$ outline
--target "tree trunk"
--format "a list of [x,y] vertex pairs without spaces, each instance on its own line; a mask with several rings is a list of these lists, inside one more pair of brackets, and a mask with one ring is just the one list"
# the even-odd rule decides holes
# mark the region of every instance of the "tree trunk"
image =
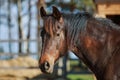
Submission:
[[28,40],[26,44],[26,49],[27,53],[30,53],[30,48],[29,50],[30,45],[30,41],[29,43],[30,37],[31,25],[31,0],[29,0],[28,3],[29,7],[28,5],[29,16],[28,29],[27,40]]
[[[19,39],[22,40],[23,38],[23,32],[21,22],[21,14],[20,16],[21,8],[21,0],[19,0],[17,1],[18,11],[18,27],[19,35]],[[19,53],[22,53],[22,42],[20,40],[19,45]]]
[[[9,39],[10,41],[11,39],[11,16],[10,18],[11,14],[11,10],[10,5],[11,0],[8,0],[8,33]],[[11,54],[11,42],[9,41],[9,51]]]

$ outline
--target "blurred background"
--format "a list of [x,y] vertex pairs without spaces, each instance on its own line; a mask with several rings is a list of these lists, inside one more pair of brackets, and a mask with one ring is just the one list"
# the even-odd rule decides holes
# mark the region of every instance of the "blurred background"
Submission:
[[44,6],[47,12],[48,13],[52,13],[52,6],[56,6],[61,12],[68,13],[77,13],[82,11],[86,11],[93,15],[97,17],[109,18],[110,19],[115,23],[119,25],[120,25],[120,0],[0,0],[0,80],[51,80],[95,80],[95,78],[92,72],[87,68],[85,64],[78,60],[78,59],[72,52],[68,52],[71,54],[64,56],[66,57],[61,58],[55,66],[54,73],[50,75],[48,75],[42,74],[38,67],[38,60],[40,55],[41,49],[41,44],[40,29],[43,25],[42,22],[43,22],[40,16],[39,10],[41,6]]

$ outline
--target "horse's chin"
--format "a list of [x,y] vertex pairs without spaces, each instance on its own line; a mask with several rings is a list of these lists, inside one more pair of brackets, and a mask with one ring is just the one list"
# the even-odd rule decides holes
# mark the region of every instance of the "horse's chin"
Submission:
[[52,74],[53,73],[52,69],[51,71],[46,71],[42,73],[48,74]]
[[53,68],[52,70],[46,71],[44,72],[47,74],[52,74],[53,72]]

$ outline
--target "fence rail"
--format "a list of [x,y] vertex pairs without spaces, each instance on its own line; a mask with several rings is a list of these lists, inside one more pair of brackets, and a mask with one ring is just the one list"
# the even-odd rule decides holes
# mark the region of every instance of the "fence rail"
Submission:
[[0,67],[0,69],[39,69],[39,67],[35,66],[37,67]]
[[23,39],[15,40],[9,39],[7,40],[0,40],[0,42],[23,42],[32,41],[36,41],[37,42],[42,40],[40,39]]
[[15,56],[16,55],[21,56],[34,55],[38,55],[35,53],[0,53],[0,56]]
[[[11,43],[14,42],[12,43],[16,42],[20,43],[21,41],[21,43],[26,42],[34,42],[39,43],[40,46],[41,44],[41,39],[39,38],[35,39],[21,39],[17,40],[13,39],[15,40],[11,39],[5,40],[0,40],[0,43],[6,43],[4,42]],[[35,52],[37,53],[33,53],[29,52],[30,53],[24,52],[26,53],[22,53],[18,52],[20,53],[7,52],[8,53],[4,52],[0,52],[0,56],[17,56],[15,55],[20,56],[34,55],[38,55],[39,51]]]

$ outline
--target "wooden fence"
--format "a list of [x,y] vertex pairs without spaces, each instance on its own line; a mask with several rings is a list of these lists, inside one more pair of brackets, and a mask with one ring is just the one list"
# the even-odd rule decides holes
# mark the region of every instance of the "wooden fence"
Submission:
[[[91,74],[91,72],[87,70],[85,71],[77,71],[77,72],[71,69],[70,68],[70,61],[80,61],[77,59],[71,59],[70,60],[69,55],[68,55],[64,56],[64,57],[59,59],[58,63],[55,67],[55,74],[54,72],[55,77],[58,76],[59,77],[66,78],[68,74]],[[0,55],[1,56],[8,56],[12,57],[17,56],[30,56],[28,55],[35,56],[40,56],[40,52],[41,48],[40,50],[39,48],[37,53],[5,53],[3,51]],[[19,42],[17,43],[21,42],[24,43],[22,42],[27,42],[27,41],[31,42],[35,42],[39,44],[40,46],[41,44],[41,42],[40,37],[39,39],[35,40],[37,39],[33,39],[27,40],[28,39],[24,40],[0,40],[0,43],[5,42]],[[37,66],[35,67],[0,67],[0,69],[16,69],[14,70],[19,69],[36,69],[40,68]]]

